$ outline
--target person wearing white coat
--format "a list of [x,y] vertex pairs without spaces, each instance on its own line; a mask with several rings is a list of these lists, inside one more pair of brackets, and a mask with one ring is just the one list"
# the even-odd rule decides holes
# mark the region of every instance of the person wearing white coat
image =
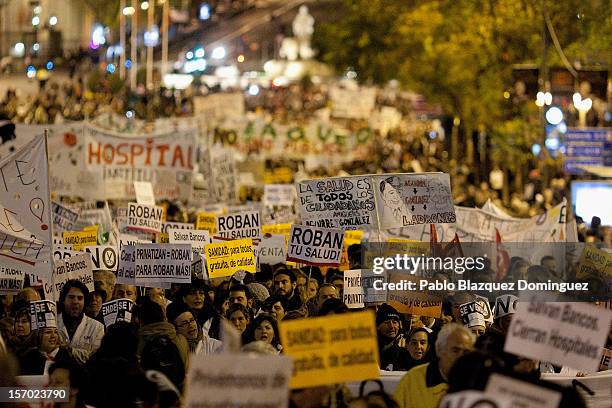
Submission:
[[83,365],[99,347],[104,333],[104,325],[84,314],[85,306],[85,301],[88,297],[89,291],[85,285],[79,281],[75,280],[70,280],[66,282],[61,291],[58,306],[61,312],[58,316],[57,326],[61,336],[65,338],[75,359]]

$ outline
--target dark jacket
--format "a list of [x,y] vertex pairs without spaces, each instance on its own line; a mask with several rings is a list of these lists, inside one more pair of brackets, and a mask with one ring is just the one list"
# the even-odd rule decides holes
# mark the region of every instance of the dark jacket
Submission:
[[[48,360],[46,356],[40,352],[37,348],[31,348],[20,355],[18,358],[20,366],[20,375],[43,375],[46,364]],[[59,361],[69,361],[76,364],[76,361],[68,349],[61,347],[52,361],[54,362]]]
[[171,324],[167,322],[158,322],[146,325],[140,328],[139,333],[138,355],[141,356],[146,344],[154,338],[158,336],[166,335],[177,347],[181,356],[184,366],[186,368],[189,354],[189,346],[185,337],[176,333],[175,327]]

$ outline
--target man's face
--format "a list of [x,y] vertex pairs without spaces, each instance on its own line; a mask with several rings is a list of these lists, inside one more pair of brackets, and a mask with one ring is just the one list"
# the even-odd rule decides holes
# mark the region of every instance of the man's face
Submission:
[[547,260],[543,261],[542,266],[548,269],[549,271],[554,272],[556,271],[556,260],[554,259],[545,259]]
[[102,298],[99,294],[96,294],[92,295],[91,300],[88,306],[88,313],[89,313],[93,316],[97,316],[102,306]]
[[471,351],[473,347],[473,343],[469,335],[464,332],[459,330],[456,330],[448,336],[446,346],[439,353],[439,367],[442,374],[447,378],[450,369],[458,358],[466,354]]
[[83,313],[84,305],[84,300],[85,300],[83,292],[79,289],[74,287],[69,290],[67,295],[64,301],[64,310],[70,317],[77,318]]
[[274,281],[274,285],[276,293],[286,297],[290,297],[293,293],[293,291],[296,286],[295,282],[292,283],[289,276],[281,273],[275,276]]
[[41,340],[40,350],[47,353],[51,352],[59,347],[59,337],[58,332],[56,328],[45,328],[42,333]]
[[382,195],[383,200],[387,203],[389,207],[395,207],[400,205],[401,203],[401,198],[398,192],[389,184],[387,184]]
[[380,324],[378,327],[378,330],[381,335],[391,339],[394,339],[398,335],[400,328],[400,322],[395,319],[388,319]]
[[94,275],[95,279],[94,284],[95,289],[97,289],[105,291],[107,295],[107,299],[111,299],[113,292],[114,288],[113,279],[106,275],[105,271],[100,271]]
[[241,333],[245,331],[249,321],[247,317],[241,312],[243,311],[234,311],[230,316],[230,321],[235,328]]
[[177,329],[177,333],[181,334],[189,340],[193,340],[197,339],[198,335],[198,326],[196,321],[191,312],[184,312],[175,319],[174,323]]
[[286,312],[283,306],[280,301],[277,301],[277,302],[273,304],[270,310],[270,313],[275,316],[276,320],[278,321],[282,320],[286,313]]
[[29,335],[31,330],[30,321],[26,315],[24,314],[19,314],[17,318],[15,320],[14,327],[15,335],[22,337]]
[[318,307],[321,307],[325,300],[332,298],[339,298],[337,290],[335,286],[325,286],[319,289],[318,299]]
[[113,299],[119,299],[124,298],[129,299],[136,302],[137,296],[136,287],[133,285],[116,284]]
[[246,295],[244,291],[243,290],[240,290],[236,291],[230,291],[229,296],[229,300],[230,304],[237,304],[235,303],[241,304],[246,307],[248,307],[248,300]]

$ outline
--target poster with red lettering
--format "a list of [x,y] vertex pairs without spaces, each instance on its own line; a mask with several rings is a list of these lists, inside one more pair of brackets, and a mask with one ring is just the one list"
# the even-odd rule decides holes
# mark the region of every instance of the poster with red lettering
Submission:
[[135,195],[133,182],[152,182],[155,198],[160,199],[189,199],[192,187],[192,175],[197,144],[197,130],[188,130],[158,135],[135,135],[125,136],[86,125],[84,133],[84,159],[85,167],[89,172],[101,175],[95,181],[100,185],[92,186],[91,191],[97,191],[95,199],[133,199]]

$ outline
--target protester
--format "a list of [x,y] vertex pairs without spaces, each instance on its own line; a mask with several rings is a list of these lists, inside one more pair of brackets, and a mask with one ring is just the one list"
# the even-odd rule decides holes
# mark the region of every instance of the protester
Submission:
[[286,298],[288,307],[288,310],[297,310],[303,305],[297,290],[296,292],[297,282],[297,278],[295,272],[288,268],[283,268],[276,271],[274,275],[274,284],[275,292],[273,292]]
[[432,358],[430,332],[425,328],[415,328],[410,331],[406,337],[406,347],[409,354],[409,358],[404,367],[407,372],[409,370],[415,366],[429,362]]
[[395,391],[394,397],[401,408],[436,408],[440,400],[446,392],[449,371],[458,358],[472,350],[475,338],[471,331],[461,325],[450,323],[442,328],[438,336],[435,346],[437,360],[413,368],[402,378]]
[[73,354],[67,344],[61,339],[57,328],[50,327],[35,330],[24,345],[24,351],[18,356],[21,369],[20,375],[43,375],[48,369],[49,362],[66,360],[71,361],[75,361]]
[[387,304],[383,304],[378,309],[376,316],[377,334],[378,338],[379,356],[379,364],[381,369],[391,371],[405,371],[410,358],[409,354],[405,347],[399,343],[405,343],[402,330],[402,318],[395,308]]
[[58,305],[61,312],[58,316],[57,323],[57,328],[59,332],[67,341],[72,353],[79,363],[84,364],[89,358],[98,348],[104,333],[104,325],[84,314],[85,306],[85,301],[89,295],[89,291],[85,285],[79,281],[73,280],[69,280],[64,285],[60,293]]
[[122,298],[128,299],[136,303],[138,297],[138,293],[135,285],[131,285],[121,284],[116,284],[114,287],[113,296],[113,300],[120,299],[124,299]]
[[277,295],[273,295],[268,298],[264,303],[262,308],[264,312],[272,314],[276,318],[277,322],[283,319],[287,313],[288,309],[288,302],[286,298],[282,296]]
[[279,355],[282,349],[280,340],[277,322],[273,316],[269,314],[260,314],[255,318],[251,327],[250,332],[247,336],[247,343],[254,341],[262,341],[273,346]]
[[105,303],[107,294],[106,292],[100,289],[97,289],[90,293],[88,297],[87,302],[86,315],[91,318],[99,321],[103,323],[103,316],[101,315],[101,311],[103,303]]
[[207,333],[203,333],[201,328],[187,306],[181,302],[173,302],[167,309],[167,319],[175,326],[177,334],[185,337],[189,345],[190,353],[197,354],[211,354],[221,349],[222,345],[221,341],[209,337]]
[[56,404],[56,408],[86,408],[81,395],[81,390],[85,381],[83,369],[69,360],[61,360],[53,363],[49,368],[49,388],[63,388],[68,390],[68,401],[62,403]]

